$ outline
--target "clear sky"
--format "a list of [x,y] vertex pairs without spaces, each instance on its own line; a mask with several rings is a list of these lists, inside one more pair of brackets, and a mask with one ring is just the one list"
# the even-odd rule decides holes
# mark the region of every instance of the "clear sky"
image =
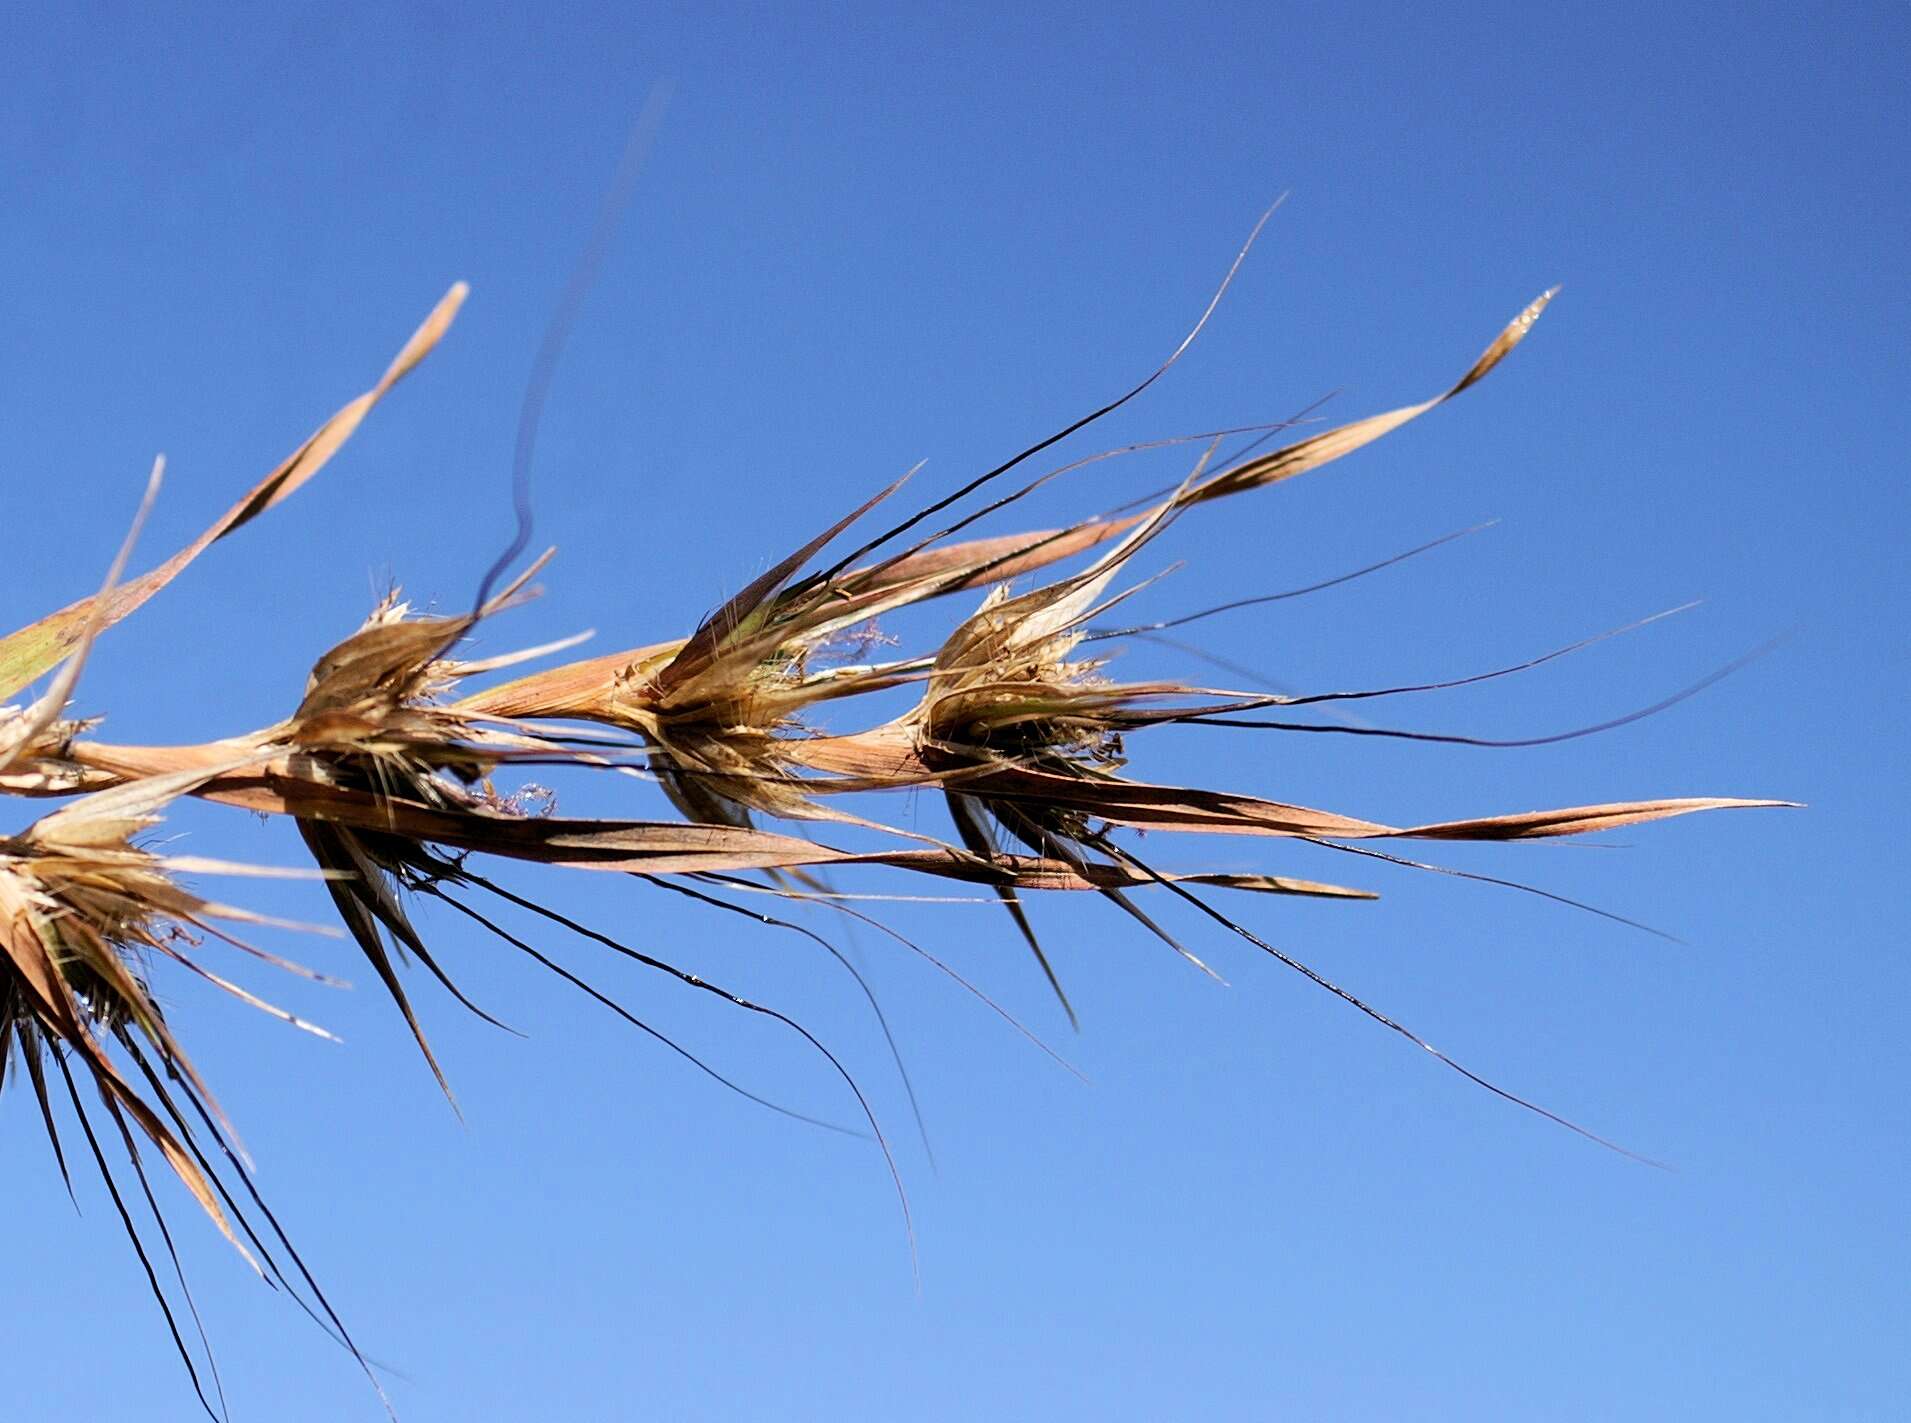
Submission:
[[[530,360],[646,92],[670,75],[676,100],[552,391],[535,479],[539,538],[560,546],[543,601],[486,630],[493,652],[594,626],[600,651],[678,634],[743,581],[914,462],[937,494],[1125,388],[1173,348],[1265,203],[1291,190],[1208,333],[1166,381],[1070,451],[1289,415],[1324,396],[1343,419],[1433,394],[1542,288],[1565,288],[1529,342],[1478,390],[1342,465],[1183,521],[1146,571],[1186,560],[1141,603],[1161,615],[1319,580],[1488,518],[1497,526],[1359,584],[1209,622],[1202,646],[1307,690],[1473,673],[1698,597],[1697,611],[1519,678],[1362,715],[1426,729],[1512,737],[1581,725],[1651,702],[1781,632],[1787,642],[1701,697],[1607,736],[1523,751],[1180,730],[1136,738],[1134,769],[1400,822],[1661,794],[1771,794],[1812,804],[1626,831],[1622,848],[1460,847],[1445,862],[1537,882],[1668,930],[1674,943],[1512,892],[1266,842],[1149,844],[1159,860],[1356,880],[1384,892],[1379,904],[1235,903],[1252,925],[1485,1073],[1675,1168],[1641,1168],[1487,1096],[1246,946],[1168,914],[1232,985],[1208,982],[1102,904],[1037,906],[1084,1025],[1072,1035],[1002,915],[972,906],[897,908],[893,917],[1037,1029],[1091,1081],[1074,1080],[935,972],[867,931],[849,942],[889,1013],[924,1106],[933,1164],[854,986],[813,949],[613,878],[517,881],[792,1011],[851,1062],[896,1141],[921,1244],[921,1293],[879,1155],[736,1100],[576,993],[440,916],[421,916],[442,957],[521,1040],[477,1022],[418,975],[414,990],[466,1113],[460,1126],[349,944],[283,937],[272,946],[360,981],[339,994],[234,969],[347,1039],[331,1048],[163,975],[157,985],[258,1159],[260,1181],[413,1422],[486,1419],[1899,1418],[1908,1389],[1905,846],[1907,17],[1902,5],[1557,7],[709,5],[14,6],[0,25],[0,460],[8,554],[0,621],[15,626],[94,587],[159,450],[172,471],[143,554],[177,547],[372,377],[454,278],[474,292],[451,337],[314,486],[204,560],[102,645],[79,701],[119,741],[193,740],[273,722],[386,581],[458,607],[509,534],[508,454]],[[67,1204],[25,1094],[0,1102],[10,1283],[1,1334],[9,1419],[183,1420],[193,1401],[98,1185]],[[380,1416],[351,1362],[248,1274],[175,1191],[177,1231],[238,1417],[287,1423]],[[854,1111],[823,1063],[575,942],[546,946],[749,1083],[828,1116]],[[299,864],[286,827],[185,807],[168,823],[196,853]],[[1030,515],[1100,510],[1179,476],[1179,457],[1085,470]],[[310,886],[218,886],[278,913],[319,915]],[[1131,669],[1218,677],[1167,648],[1136,648]],[[940,834],[932,799],[888,811]]]

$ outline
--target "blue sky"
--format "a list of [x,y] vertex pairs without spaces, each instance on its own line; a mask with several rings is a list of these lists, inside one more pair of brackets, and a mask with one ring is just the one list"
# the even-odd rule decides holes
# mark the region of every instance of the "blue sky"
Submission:
[[[1535,881],[1665,928],[1676,944],[1492,888],[1262,844],[1155,846],[1160,859],[1360,880],[1381,903],[1237,905],[1254,927],[1493,1077],[1676,1168],[1639,1168],[1483,1094],[1247,947],[1180,924],[1232,984],[1221,989],[1094,903],[1037,907],[1084,1023],[1072,1036],[1005,920],[967,905],[894,914],[1078,1064],[1085,1087],[936,975],[868,933],[851,943],[891,1016],[929,1121],[931,1165],[867,1013],[813,952],[613,880],[521,882],[796,1013],[851,1062],[897,1141],[922,1255],[920,1293],[880,1157],[729,1097],[564,986],[428,915],[441,954],[521,1040],[415,989],[467,1117],[460,1126],[347,945],[275,943],[362,981],[347,995],[262,983],[348,1040],[332,1049],[173,981],[159,988],[260,1163],[260,1182],[391,1384],[402,1418],[1881,1418],[1906,1394],[1905,799],[1906,17],[1901,7],[1471,7],[1461,16],[1400,7],[410,6],[201,9],[30,5],[10,11],[0,52],[0,405],[9,561],[0,621],[15,626],[94,587],[157,451],[171,462],[145,555],[179,546],[375,373],[451,280],[474,288],[452,336],[315,485],[203,561],[103,644],[80,695],[115,740],[167,742],[270,723],[387,581],[458,607],[509,534],[508,453],[530,359],[646,92],[674,76],[670,115],[551,392],[535,480],[540,539],[560,546],[543,601],[488,630],[492,651],[596,627],[601,650],[672,636],[794,544],[920,459],[919,490],[938,494],[1124,389],[1173,348],[1265,203],[1291,190],[1208,332],[1170,377],[1071,451],[1288,415],[1325,396],[1342,419],[1434,394],[1540,289],[1565,288],[1529,342],[1478,390],[1342,465],[1183,521],[1159,557],[1187,564],[1144,597],[1161,615],[1322,579],[1487,518],[1498,525],[1383,576],[1205,624],[1202,646],[1307,689],[1430,679],[1492,667],[1697,597],[1701,609],[1526,676],[1397,708],[1395,724],[1506,737],[1567,728],[1646,704],[1781,632],[1780,648],[1690,703],[1603,737],[1522,751],[1179,731],[1137,739],[1134,769],[1400,822],[1657,794],[1783,795],[1811,809],[1699,818],[1623,833],[1624,848],[1460,847],[1446,862]],[[24,1096],[0,1102],[11,1269],[5,1352],[13,1417],[190,1418],[191,1397],[98,1189],[73,1218]],[[239,1417],[297,1420],[379,1416],[362,1378],[291,1306],[264,1291],[179,1201],[183,1249]],[[740,1075],[826,1114],[851,1110],[825,1067],[772,1036],[567,944],[565,959]],[[183,807],[170,823],[198,853],[298,864],[285,828]],[[1061,484],[1033,516],[1095,511],[1176,478],[1179,464],[1112,462]],[[312,917],[306,888],[245,885],[248,904]],[[1128,666],[1199,677],[1169,649],[1137,647]],[[931,800],[892,812],[938,833]]]

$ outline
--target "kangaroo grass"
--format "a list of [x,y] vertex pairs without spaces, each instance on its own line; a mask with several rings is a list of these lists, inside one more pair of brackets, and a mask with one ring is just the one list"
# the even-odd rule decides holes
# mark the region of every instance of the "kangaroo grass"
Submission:
[[[278,922],[199,895],[185,877],[265,872],[316,876],[449,1100],[453,1094],[404,981],[413,959],[463,1006],[503,1028],[454,978],[410,913],[422,895],[544,967],[727,1089],[805,1123],[850,1130],[755,1093],[553,956],[517,922],[523,915],[796,1035],[848,1089],[893,1181],[913,1264],[916,1246],[903,1174],[871,1099],[844,1059],[789,1012],[714,982],[485,874],[486,858],[546,866],[561,887],[575,870],[624,875],[634,894],[664,890],[731,918],[809,940],[852,977],[884,1040],[926,1148],[929,1137],[897,1039],[870,983],[825,935],[736,898],[763,894],[874,926],[1064,1061],[981,988],[857,903],[948,902],[923,879],[975,884],[1027,950],[1072,1027],[1080,1020],[1029,913],[1031,895],[1098,895],[1204,972],[1215,973],[1157,914],[1178,901],[1500,1098],[1629,1157],[1627,1148],[1475,1073],[1375,1006],[1209,903],[1206,890],[1355,901],[1373,893],[1279,873],[1156,868],[1120,836],[1129,830],[1283,840],[1527,892],[1645,928],[1538,886],[1413,860],[1369,842],[1554,840],[1707,811],[1790,804],[1737,797],[1651,798],[1404,825],[1202,785],[1155,784],[1127,773],[1137,739],[1177,725],[1377,735],[1486,747],[1545,743],[1258,718],[1248,713],[1449,690],[1532,670],[1666,613],[1481,674],[1367,690],[1267,694],[1113,678],[1101,649],[1244,607],[1329,588],[1452,542],[1463,529],[1339,577],[1158,620],[1110,627],[1107,616],[1154,580],[1124,580],[1135,559],[1212,501],[1262,490],[1348,456],[1473,387],[1525,340],[1554,293],[1530,303],[1453,383],[1435,396],[1263,448],[1295,420],[1133,445],[1073,460],[984,499],[991,483],[1139,396],[1173,367],[1208,322],[1268,215],[1264,214],[1206,310],[1165,362],[1121,396],[865,537],[872,515],[895,507],[908,474],[798,544],[685,634],[524,673],[519,665],[568,650],[578,639],[478,660],[461,656],[474,630],[523,603],[550,554],[511,574],[530,537],[527,485],[536,409],[562,346],[561,322],[540,357],[519,440],[516,537],[463,615],[419,615],[394,592],[314,664],[302,696],[275,725],[174,746],[113,745],[68,712],[91,643],[168,585],[199,555],[303,487],[446,333],[466,293],[454,285],[372,387],[339,410],[192,542],[152,570],[122,582],[134,542],[127,538],[100,591],[0,639],[0,698],[51,678],[26,706],[0,708],[0,794],[65,802],[0,842],[0,1088],[24,1076],[61,1177],[74,1190],[62,1117],[78,1124],[202,1407],[224,1411],[222,1385],[143,1153],[150,1149],[245,1262],[377,1378],[255,1186],[239,1137],[159,1009],[152,978],[177,970],[307,1034],[330,1034],[209,965],[213,943],[283,972],[331,982],[238,936]],[[960,538],[977,523],[1096,460],[1201,441],[1206,449],[1180,483],[1143,503],[1043,530]],[[147,843],[166,806],[183,797],[293,820],[313,865],[291,872],[157,854]],[[548,793],[511,778],[551,766],[624,790],[635,779],[658,784],[674,818],[558,815]],[[979,592],[931,644],[890,654],[880,621],[905,609]],[[884,795],[936,791],[950,815],[947,838],[892,823]],[[1729,667],[1668,699],[1566,736],[1617,728],[1710,687]],[[102,1138],[115,1141],[140,1190],[130,1204]],[[135,1207],[142,1202],[172,1272],[163,1277]],[[891,876],[875,889],[833,885],[874,868]],[[900,712],[866,713],[869,697],[912,696]],[[162,462],[148,481],[140,519],[158,492]],[[1224,441],[1243,433],[1255,440],[1223,458]]]

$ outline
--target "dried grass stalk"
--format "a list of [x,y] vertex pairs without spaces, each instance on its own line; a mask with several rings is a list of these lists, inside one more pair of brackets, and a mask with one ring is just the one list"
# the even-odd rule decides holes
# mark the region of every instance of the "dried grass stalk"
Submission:
[[[234,867],[163,860],[136,842],[178,795],[294,819],[340,919],[394,1001],[441,1085],[451,1093],[402,981],[408,955],[475,1011],[416,929],[406,904],[419,894],[443,901],[733,1089],[775,1106],[707,1065],[544,953],[514,922],[574,935],[801,1035],[842,1078],[885,1154],[889,1147],[861,1089],[837,1057],[794,1019],[598,931],[479,872],[475,855],[626,875],[812,938],[854,970],[820,935],[717,894],[763,892],[850,913],[928,957],[816,877],[870,866],[981,886],[1002,905],[1065,1008],[1068,1000],[1025,909],[1024,895],[1074,890],[1104,897],[1194,963],[1207,967],[1141,904],[1180,900],[1489,1090],[1587,1135],[1593,1134],[1486,1081],[1207,903],[1207,889],[1364,900],[1371,892],[1276,874],[1162,871],[1117,836],[1133,829],[1298,840],[1414,865],[1366,841],[1513,840],[1577,835],[1702,811],[1784,804],[1737,798],[1651,799],[1404,826],[1207,787],[1150,784],[1125,774],[1134,737],[1170,725],[1312,731],[1326,728],[1245,714],[1343,697],[1393,695],[1480,680],[1294,698],[1111,677],[1099,643],[1139,629],[1098,629],[1094,621],[1146,585],[1115,587],[1135,557],[1203,504],[1274,485],[1358,450],[1477,384],[1526,337],[1553,294],[1532,302],[1442,394],[1211,467],[1218,439],[1180,485],[1145,506],[1036,532],[957,538],[983,516],[1007,507],[1085,462],[1059,466],[922,534],[929,521],[1151,385],[1187,346],[1119,399],[823,564],[829,547],[898,496],[900,480],[784,556],[686,635],[473,689],[470,683],[570,644],[475,662],[456,655],[473,628],[522,600],[543,559],[464,616],[417,616],[394,595],[315,664],[302,699],[278,725],[179,747],[114,746],[66,712],[90,640],[158,592],[205,548],[297,492],[445,333],[465,293],[453,287],[373,387],[343,408],[192,543],[146,575],[119,584],[130,541],[100,592],[0,640],[0,697],[62,668],[36,702],[0,712],[0,794],[81,797],[0,843],[0,1086],[12,1062],[25,1071],[62,1173],[68,1170],[48,1068],[88,1078],[145,1188],[138,1144],[154,1148],[221,1233],[349,1347],[351,1341],[246,1178],[236,1136],[156,1006],[146,975],[165,961],[299,1028],[323,1032],[209,969],[195,950],[207,935],[249,950],[229,927],[254,917],[186,890],[177,874]],[[656,780],[682,819],[562,818],[495,783],[534,765]],[[984,594],[933,649],[869,661],[874,621],[906,607],[980,590]],[[950,810],[950,840],[904,831],[864,808],[883,792],[936,789]],[[194,1379],[202,1380],[76,1089],[70,1099]],[[835,730],[820,724],[901,687],[918,695],[902,714]],[[1011,583],[1085,554],[1084,566],[1019,591]],[[820,836],[880,831],[877,848],[836,848]],[[297,1265],[293,1290],[265,1236]],[[759,819],[796,823],[804,836],[763,829]]]

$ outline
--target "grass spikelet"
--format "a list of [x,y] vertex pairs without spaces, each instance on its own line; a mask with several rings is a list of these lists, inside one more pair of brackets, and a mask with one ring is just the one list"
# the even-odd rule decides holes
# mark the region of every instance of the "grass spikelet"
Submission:
[[[165,1288],[101,1142],[118,1139],[169,1258],[178,1262],[140,1153],[153,1150],[232,1245],[364,1362],[248,1179],[236,1136],[160,1012],[148,979],[157,968],[185,972],[300,1030],[324,1031],[213,971],[198,950],[211,938],[296,971],[233,933],[257,916],[197,896],[178,876],[241,867],[160,857],[139,843],[169,801],[184,795],[294,820],[341,922],[392,998],[447,1097],[452,1092],[402,980],[410,958],[488,1022],[423,939],[407,907],[420,895],[443,903],[723,1085],[764,1106],[827,1127],[708,1064],[554,956],[545,935],[606,949],[673,991],[704,993],[800,1037],[841,1081],[885,1159],[914,1242],[902,1176],[870,1102],[844,1060],[789,1013],[705,979],[483,873],[479,856],[625,876],[634,894],[668,890],[766,927],[807,936],[855,976],[901,1070],[901,1053],[870,987],[834,945],[793,921],[754,912],[727,895],[763,893],[822,904],[868,922],[953,977],[953,971],[817,878],[876,870],[980,886],[999,903],[1074,1024],[1076,1015],[1028,912],[1029,895],[1100,896],[1204,971],[1208,967],[1152,910],[1181,904],[1406,1039],[1473,1084],[1608,1146],[1615,1144],[1487,1080],[1210,902],[1207,890],[1365,900],[1369,891],[1276,874],[1164,869],[1142,858],[1129,831],[1178,832],[1293,841],[1454,875],[1376,847],[1383,840],[1525,840],[1579,835],[1704,811],[1785,804],[1724,797],[1646,799],[1403,825],[1199,785],[1156,785],[1128,773],[1138,743],[1176,726],[1308,733],[1343,729],[1252,714],[1463,686],[1539,666],[1598,638],[1481,675],[1366,691],[1274,696],[1112,676],[1108,645],[1204,615],[1109,629],[1097,621],[1149,583],[1115,584],[1203,504],[1271,487],[1351,454],[1472,388],[1524,340],[1553,294],[1535,300],[1440,394],[1255,452],[1280,426],[1225,460],[1218,437],[1181,484],[1119,509],[1048,529],[972,536],[971,527],[1106,451],[982,496],[991,483],[1139,395],[1174,365],[1215,309],[1212,302],[1169,358],[1127,393],[864,538],[907,475],[784,555],[687,633],[488,684],[486,680],[572,643],[470,661],[459,654],[475,628],[521,600],[549,553],[492,595],[529,541],[528,464],[537,407],[562,338],[547,342],[520,435],[517,538],[485,575],[477,605],[462,615],[417,614],[393,592],[355,632],[317,659],[298,705],[277,725],[180,746],[111,745],[68,707],[88,648],[211,545],[296,492],[445,333],[465,294],[454,286],[372,388],[340,410],[183,551],[125,583],[129,536],[99,592],[0,640],[1,738],[0,794],[79,798],[0,841],[0,1088],[24,1075],[70,1189],[61,1092],[111,1195],[206,1411],[220,1391],[203,1335],[194,1349],[180,1327],[185,1277]],[[497,783],[532,765],[649,775],[677,815],[567,818]],[[956,596],[973,604],[926,645],[871,659],[880,618]],[[884,792],[939,791],[951,816],[946,841],[883,818]],[[1395,729],[1359,733],[1474,745],[1532,745]],[[920,692],[901,715],[867,712],[878,692]],[[1470,873],[1466,877],[1573,902],[1537,887]],[[829,843],[854,828],[864,848]],[[40,697],[18,695],[53,672]]]
[[[167,1220],[147,1174],[139,1143],[150,1146],[224,1238],[252,1269],[284,1291],[357,1357],[357,1349],[251,1181],[239,1138],[162,1013],[148,983],[154,965],[169,964],[292,1026],[329,1038],[323,1029],[275,1006],[201,963],[198,949],[208,938],[280,963],[245,944],[231,926],[264,921],[242,909],[205,899],[180,884],[167,861],[136,844],[167,801],[191,788],[200,773],[143,781],[83,798],[0,841],[0,1083],[24,1070],[61,1176],[74,1189],[52,1081],[63,1083],[71,1120],[78,1125],[202,1406],[212,1414],[206,1381],[218,1392],[217,1371],[202,1329],[196,1351],[181,1331],[179,1307],[197,1324],[197,1315]],[[116,1135],[174,1271],[176,1292],[161,1281],[150,1244],[117,1179],[79,1086],[87,1082]],[[281,1253],[293,1264],[296,1281],[278,1263]]]

